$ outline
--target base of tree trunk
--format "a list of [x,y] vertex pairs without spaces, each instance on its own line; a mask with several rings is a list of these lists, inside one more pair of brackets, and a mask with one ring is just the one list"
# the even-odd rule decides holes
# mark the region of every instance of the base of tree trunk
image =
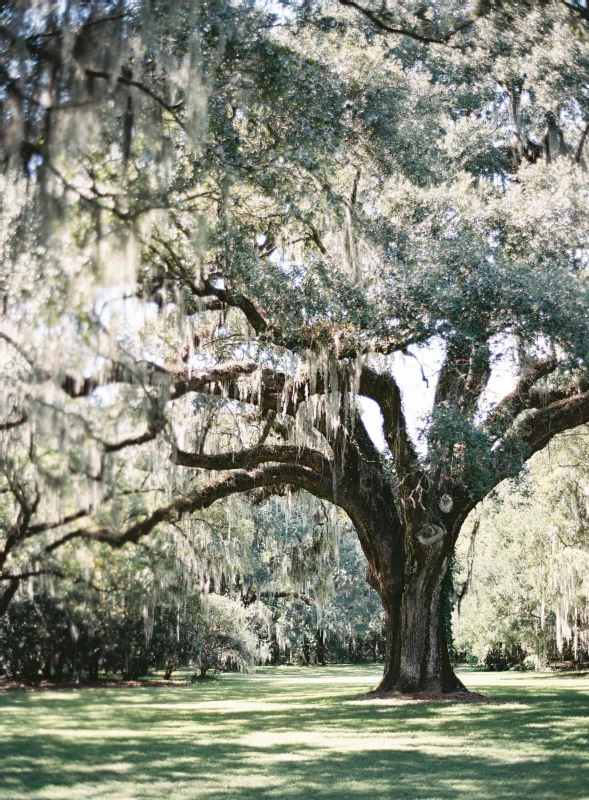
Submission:
[[402,692],[399,690],[382,690],[377,688],[367,693],[362,695],[357,699],[364,700],[395,700],[401,702],[442,702],[465,703],[490,703],[494,700],[488,696],[465,689],[459,691],[449,692],[424,691],[412,692]]

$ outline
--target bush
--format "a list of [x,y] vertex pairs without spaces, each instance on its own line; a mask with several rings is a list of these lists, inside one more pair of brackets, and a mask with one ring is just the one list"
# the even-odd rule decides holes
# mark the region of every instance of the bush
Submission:
[[485,659],[485,667],[491,671],[503,671],[512,670],[525,671],[534,667],[525,666],[528,662],[534,663],[533,659],[529,659],[525,651],[518,645],[508,650],[501,643],[497,643],[489,650]]
[[509,669],[510,665],[509,661],[499,645],[491,649],[487,654],[484,662],[487,669],[491,671],[505,671]]
[[41,594],[33,599],[25,599],[12,602],[0,623],[0,673],[10,677],[34,680],[42,677],[48,679],[70,677],[85,671],[93,674],[97,669],[97,653],[99,649],[94,626],[89,624],[75,604],[68,605],[65,601]]
[[100,669],[109,673],[120,673],[123,679],[134,680],[148,673],[150,669],[163,669],[167,680],[178,667],[196,665],[203,675],[209,670],[222,671],[251,668],[259,641],[252,630],[251,615],[241,604],[226,597],[209,596],[204,610],[200,597],[187,598],[181,609],[175,601],[164,601],[156,605],[151,631],[139,607],[107,608],[97,602],[95,606],[74,594],[58,599],[40,593],[35,598],[13,601],[0,623],[0,673],[12,678],[59,680],[80,676],[96,681]]

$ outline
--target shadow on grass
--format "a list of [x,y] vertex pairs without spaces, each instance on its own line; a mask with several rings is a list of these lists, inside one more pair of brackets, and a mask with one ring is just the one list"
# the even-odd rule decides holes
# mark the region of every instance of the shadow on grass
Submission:
[[489,705],[406,704],[379,702],[356,702],[354,698],[373,681],[373,670],[357,668],[305,672],[267,670],[252,679],[232,678],[196,686],[126,690],[103,689],[4,696],[0,698],[0,796],[5,800],[28,798],[106,798],[110,800],[166,798],[221,800],[287,798],[325,800],[392,797],[402,800],[444,800],[465,794],[476,800],[589,799],[589,680],[570,688],[568,680],[493,678],[493,685],[474,687],[491,694],[501,703]]

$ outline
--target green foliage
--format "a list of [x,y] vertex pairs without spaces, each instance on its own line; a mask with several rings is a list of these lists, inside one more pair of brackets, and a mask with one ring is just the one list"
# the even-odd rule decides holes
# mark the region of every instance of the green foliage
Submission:
[[[474,563],[468,591],[455,621],[458,648],[472,652],[483,661],[490,652],[493,664],[502,660],[509,664],[522,663],[527,652],[539,663],[568,659],[577,664],[588,657],[589,613],[589,573],[586,494],[587,480],[587,430],[579,427],[573,432],[555,440],[547,453],[538,454],[530,463],[529,471],[519,483],[500,486],[497,498],[484,504],[474,545]],[[466,579],[467,565],[466,551],[469,525],[463,541],[459,545],[460,581]]]
[[365,583],[366,562],[350,524],[333,518],[311,497],[293,499],[289,510],[274,500],[252,507],[242,502],[234,509],[218,506],[203,518],[207,523],[192,529],[191,547],[187,549],[183,538],[160,534],[151,536],[148,548],[132,546],[118,552],[104,545],[64,548],[60,579],[47,581],[27,599],[18,594],[0,623],[0,670],[12,676],[58,678],[79,675],[96,679],[99,671],[135,679],[154,669],[163,671],[167,678],[189,664],[205,675],[209,670],[250,669],[255,662],[315,662],[375,659],[383,655],[382,618],[379,598]]
[[204,675],[209,670],[249,669],[262,656],[248,615],[241,606],[228,598],[210,596],[205,607],[200,597],[185,597],[180,605],[169,596],[161,597],[153,610],[153,619],[149,620],[136,606],[118,609],[106,602],[101,602],[90,592],[81,594],[65,593],[59,601],[46,595],[13,602],[0,622],[0,673],[13,678],[58,680],[75,677],[96,680],[100,672],[107,674],[120,674],[122,678],[133,680],[159,669],[168,680],[178,668],[192,665]]
[[194,647],[191,657],[203,678],[210,670],[225,671],[238,669],[244,671],[253,667],[258,642],[250,626],[247,613],[237,604],[227,598],[213,595],[208,598],[206,613],[200,615]]

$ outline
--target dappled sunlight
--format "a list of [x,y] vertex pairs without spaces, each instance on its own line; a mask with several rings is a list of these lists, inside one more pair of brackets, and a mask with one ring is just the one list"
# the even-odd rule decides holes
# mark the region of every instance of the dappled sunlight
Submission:
[[262,669],[253,676],[231,675],[203,686],[79,690],[12,693],[0,696],[1,759],[0,792],[1,800],[87,798],[94,800],[152,800],[168,797],[183,800],[267,800],[285,798],[296,800],[362,800],[366,797],[401,800],[450,800],[464,793],[476,800],[536,798],[582,800],[584,786],[589,786],[589,679],[536,674],[522,675],[467,672],[461,675],[469,687],[493,696],[489,704],[418,703],[358,699],[378,681],[378,666],[334,667],[317,670]]

